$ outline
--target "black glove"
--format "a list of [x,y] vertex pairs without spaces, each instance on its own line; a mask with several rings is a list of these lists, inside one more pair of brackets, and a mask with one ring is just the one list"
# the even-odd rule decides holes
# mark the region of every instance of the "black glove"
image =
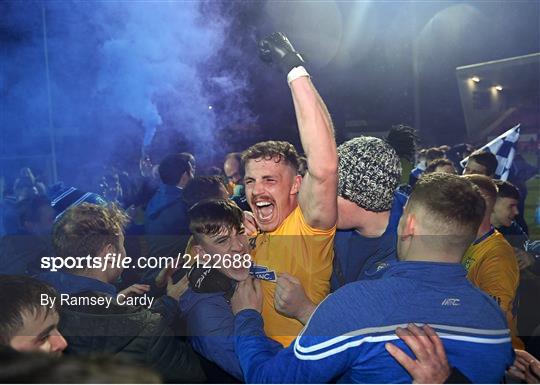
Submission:
[[305,64],[301,55],[294,50],[294,48],[286,36],[282,32],[277,32],[263,39],[259,43],[259,53],[262,60],[269,63],[276,63],[284,73],[288,74],[293,67],[302,66]]

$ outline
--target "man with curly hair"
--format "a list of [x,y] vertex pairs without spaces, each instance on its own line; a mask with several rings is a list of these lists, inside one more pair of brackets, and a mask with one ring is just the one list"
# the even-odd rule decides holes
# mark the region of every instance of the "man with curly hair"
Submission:
[[[299,320],[303,316],[293,310],[302,308],[293,303],[284,308],[279,293],[275,294],[277,286],[302,284],[310,300],[316,305],[329,293],[329,282],[332,270],[333,244],[337,214],[336,190],[337,186],[337,153],[332,122],[326,106],[316,90],[305,68],[303,59],[294,49],[288,39],[282,33],[276,33],[261,41],[259,46],[262,59],[275,63],[286,73],[295,108],[301,142],[307,158],[307,170],[304,176],[299,175],[299,155],[291,143],[280,141],[269,141],[256,144],[245,151],[241,157],[246,168],[244,177],[246,196],[259,230],[253,255],[255,276],[261,279],[264,293],[263,317],[267,334],[285,346],[289,344],[301,330],[302,324]],[[291,278],[288,273],[298,278]]]

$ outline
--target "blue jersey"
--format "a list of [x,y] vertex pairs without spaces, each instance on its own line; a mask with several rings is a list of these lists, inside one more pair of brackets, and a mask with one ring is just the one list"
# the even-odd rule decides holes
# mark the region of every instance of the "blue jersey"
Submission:
[[395,334],[396,326],[404,327],[409,323],[429,323],[443,340],[450,365],[457,368],[474,383],[498,383],[503,378],[505,370],[513,363],[514,356],[505,318],[498,305],[488,296],[473,286],[466,278],[466,270],[459,264],[416,262],[398,262],[389,268],[381,279],[356,282],[346,285],[326,298],[318,307],[301,333],[289,347],[281,350],[276,354],[264,334],[260,314],[253,310],[245,310],[237,314],[235,320],[235,348],[247,383],[322,383],[336,381],[346,383],[409,383],[413,380],[408,374],[386,351],[384,346],[389,340],[412,356],[411,352]]
[[366,279],[376,279],[380,278],[389,266],[397,261],[396,244],[397,246],[397,230],[400,218],[408,198],[408,196],[396,190],[394,197],[386,230],[381,236],[375,238],[362,236],[356,230],[340,230],[336,231],[334,243],[334,267],[331,279],[331,291],[335,291],[340,287],[348,283]]

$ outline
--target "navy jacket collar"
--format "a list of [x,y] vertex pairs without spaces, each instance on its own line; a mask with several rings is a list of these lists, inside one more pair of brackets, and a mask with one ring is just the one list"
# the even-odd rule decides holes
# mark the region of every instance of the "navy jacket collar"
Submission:
[[160,186],[160,191],[162,191],[165,195],[182,196],[182,194],[183,190],[180,188],[176,186],[168,185],[162,183]]
[[466,276],[467,272],[463,265],[459,263],[426,262],[420,261],[399,261],[399,262],[392,264],[384,274],[382,278],[397,277],[415,279],[421,280],[427,282],[432,282],[436,283],[441,282],[459,282],[466,281]]

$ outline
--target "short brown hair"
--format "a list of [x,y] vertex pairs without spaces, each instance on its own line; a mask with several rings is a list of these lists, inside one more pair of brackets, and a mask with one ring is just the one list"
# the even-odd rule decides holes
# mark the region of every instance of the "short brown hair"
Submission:
[[243,212],[233,201],[220,199],[211,199],[201,201],[196,204],[188,211],[188,215],[190,222],[189,229],[198,243],[200,240],[199,236],[204,234],[210,236],[219,234],[224,228],[229,229],[234,229],[239,232],[243,225]]
[[106,206],[97,205],[88,203],[84,203],[69,209],[55,225],[53,231],[53,240],[56,251],[59,257],[84,257],[88,255],[93,257],[97,256],[106,245],[111,244],[119,246],[119,237],[129,219],[125,212],[113,204]]
[[468,175],[464,175],[461,177],[468,180],[480,189],[480,192],[482,196],[486,201],[487,208],[491,211],[496,201],[497,197],[497,186],[490,177],[484,175],[476,174],[472,174]]
[[424,175],[427,174],[435,172],[438,167],[445,166],[451,166],[454,170],[455,172],[455,167],[453,163],[453,162],[448,159],[444,158],[439,158],[429,162],[424,172]]
[[496,156],[490,152],[486,151],[477,151],[470,155],[469,160],[473,160],[477,163],[485,167],[486,169],[487,176],[493,176],[496,171],[498,166],[498,162]]
[[419,207],[425,212],[419,216],[421,222],[432,231],[439,248],[457,251],[464,253],[466,249],[475,238],[479,227],[483,219],[486,207],[485,203],[477,188],[467,180],[456,175],[436,172],[424,176],[416,183],[407,204],[406,209],[412,211]]
[[440,158],[444,158],[446,156],[445,155],[444,151],[438,148],[434,147],[433,147],[426,150],[426,154],[425,154],[427,162]]
[[[24,276],[6,275],[0,275],[0,291],[2,294],[0,297],[0,307],[2,310],[0,313],[0,345],[9,345],[11,340],[24,325],[23,316],[25,313],[37,316],[41,314],[48,315],[51,310],[48,306],[41,305],[41,297],[43,294],[53,298],[58,298],[58,294],[53,287],[34,278]],[[59,301],[54,301],[52,310],[58,313]]]
[[498,189],[497,196],[497,198],[509,198],[514,199],[519,201],[520,199],[520,193],[518,188],[510,182],[501,180],[493,180],[496,185]]
[[242,161],[244,165],[250,160],[264,159],[265,160],[274,160],[278,163],[283,161],[294,169],[298,174],[299,166],[299,156],[295,148],[291,143],[284,141],[266,141],[264,142],[260,142],[250,147],[242,153]]
[[230,160],[228,159],[233,159],[238,161],[241,166],[242,164],[242,153],[238,152],[230,152],[232,153],[228,153],[225,157],[225,161]]
[[226,188],[221,178],[215,175],[213,176],[207,176],[197,177],[188,182],[183,191],[183,199],[187,206],[189,208],[198,202],[207,199],[220,199],[227,198],[222,196],[222,191],[226,191]]
[[298,174],[304,177],[308,170],[307,158],[304,156],[299,156],[298,160],[299,162]]

